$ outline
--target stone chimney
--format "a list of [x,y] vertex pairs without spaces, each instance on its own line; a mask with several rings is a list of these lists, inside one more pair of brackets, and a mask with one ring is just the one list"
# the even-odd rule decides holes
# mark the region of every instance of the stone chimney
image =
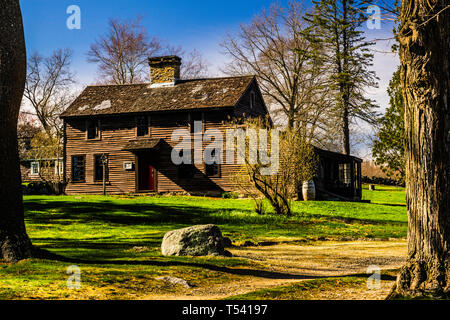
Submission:
[[150,72],[150,77],[151,87],[160,87],[173,86],[180,78],[180,74],[181,58],[177,56],[173,55],[171,56],[155,57],[149,58]]

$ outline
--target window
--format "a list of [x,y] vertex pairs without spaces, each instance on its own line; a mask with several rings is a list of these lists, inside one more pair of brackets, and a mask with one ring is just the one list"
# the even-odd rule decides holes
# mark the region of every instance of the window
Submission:
[[178,166],[178,178],[181,179],[192,179],[194,175],[194,169],[193,165],[189,164],[181,164],[179,165]]
[[86,121],[87,139],[91,140],[92,139],[99,139],[100,135],[100,129],[99,120],[88,120]]
[[63,161],[59,160],[56,160],[55,163],[55,176],[62,176],[64,172],[64,166]]
[[189,124],[190,126],[190,131],[192,134],[199,133],[203,133],[204,131],[204,117],[203,113],[192,113],[189,118],[190,118]]
[[209,164],[211,165],[206,164],[205,167],[205,172],[206,176],[211,177],[220,177],[221,174],[220,169],[220,164],[215,163],[213,164]]
[[252,91],[250,95],[250,109],[253,109],[256,105],[256,96],[255,92]]
[[85,157],[84,155],[82,156],[72,156],[72,181],[75,182],[84,182],[85,180]]
[[34,176],[39,175],[40,171],[40,166],[39,162],[31,162],[31,168],[30,166],[31,171],[31,175]]
[[220,177],[221,173],[221,168],[219,159],[216,156],[216,149],[214,149],[211,151],[211,155],[214,160],[215,161],[211,164],[209,164],[205,163],[205,173],[207,177]]
[[139,116],[136,118],[137,128],[137,136],[140,137],[149,136],[149,117],[147,116]]
[[108,155],[104,154],[100,155],[95,155],[94,158],[94,181],[96,182],[103,181],[103,166],[105,166],[105,181],[109,180],[108,166],[109,158],[108,160]]
[[350,185],[351,183],[351,169],[350,164],[344,163],[346,164],[339,164],[339,181],[345,185]]

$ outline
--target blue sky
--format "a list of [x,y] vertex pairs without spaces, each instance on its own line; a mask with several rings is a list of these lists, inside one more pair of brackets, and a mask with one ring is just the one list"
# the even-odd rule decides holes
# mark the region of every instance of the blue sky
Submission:
[[[106,33],[108,18],[134,18],[139,15],[143,16],[143,23],[149,34],[157,36],[175,46],[181,45],[187,52],[195,48],[202,52],[213,68],[218,66],[223,58],[220,54],[219,44],[225,33],[229,30],[235,30],[241,23],[249,22],[253,16],[263,8],[270,5],[271,0],[188,1],[174,0],[170,1],[150,0],[89,0],[21,0],[27,47],[29,55],[36,50],[45,55],[50,53],[57,48],[70,48],[74,50],[74,66],[78,71],[78,77],[83,82],[89,82],[95,75],[96,66],[86,63],[86,53],[89,49],[90,44],[100,35]],[[81,30],[69,30],[66,26],[66,21],[69,16],[65,11],[69,6],[74,4],[79,6],[81,10]],[[287,3],[286,0],[279,3]]]
[[[269,6],[273,0],[229,0],[225,1],[183,0],[162,1],[158,0],[21,0],[28,54],[38,51],[43,55],[47,55],[57,48],[70,48],[74,50],[74,64],[79,80],[84,84],[88,84],[94,80],[95,76],[96,66],[86,63],[86,53],[89,49],[90,44],[100,35],[106,33],[108,18],[135,18],[138,14],[143,16],[143,23],[149,34],[157,36],[175,46],[181,45],[185,50],[189,51],[195,48],[202,52],[206,59],[211,63],[213,72],[218,69],[225,59],[221,54],[219,44],[227,31],[233,31],[237,29],[240,23],[247,23],[263,8]],[[66,21],[69,16],[66,11],[69,6],[74,4],[79,6],[81,10],[81,30],[69,30],[66,26]],[[392,28],[384,22],[381,30],[367,30],[370,37],[383,36],[390,33]],[[282,4],[286,4],[289,0],[277,0]],[[306,6],[310,5],[308,0]]]
[[[174,46],[182,46],[187,52],[195,48],[201,52],[206,60],[210,63],[210,70],[213,75],[218,75],[219,69],[227,59],[220,53],[220,42],[228,31],[236,31],[241,23],[248,23],[263,8],[267,8],[274,0],[228,0],[224,1],[204,0],[173,0],[169,1],[155,0],[21,0],[27,49],[29,55],[36,51],[44,55],[48,55],[54,50],[60,48],[71,48],[74,52],[73,67],[76,72],[78,83],[80,89],[89,84],[94,83],[97,78],[95,65],[87,63],[86,54],[91,43],[99,36],[106,32],[109,18],[134,18],[139,15],[143,16],[143,24],[151,36],[156,36]],[[376,49],[381,52],[375,54],[374,69],[380,78],[380,87],[370,91],[371,97],[377,101],[383,110],[387,105],[386,87],[398,63],[398,57],[390,53],[380,53],[390,51],[391,42],[380,41],[376,45]],[[65,12],[70,5],[78,5],[81,10],[81,30],[69,30],[66,25],[66,21],[70,15]],[[369,39],[392,37],[392,25],[386,21],[382,21],[381,30],[370,30],[366,28],[366,34]],[[277,0],[281,4],[287,4],[289,0]],[[304,0],[305,6],[310,6],[309,0]]]

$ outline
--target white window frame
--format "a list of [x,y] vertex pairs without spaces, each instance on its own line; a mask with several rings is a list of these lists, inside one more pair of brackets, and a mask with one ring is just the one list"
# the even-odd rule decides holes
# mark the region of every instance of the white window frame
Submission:
[[[40,173],[40,163],[37,161],[32,161],[30,167],[30,175],[33,176],[38,176]],[[37,165],[37,173],[34,172],[33,167],[35,165]]]
[[64,172],[64,165],[62,160],[56,160],[55,163],[55,176],[61,175],[62,176]]

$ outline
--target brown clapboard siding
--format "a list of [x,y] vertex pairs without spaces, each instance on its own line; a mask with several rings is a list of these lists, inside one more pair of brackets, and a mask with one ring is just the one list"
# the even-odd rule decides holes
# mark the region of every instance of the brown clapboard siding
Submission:
[[[161,139],[157,151],[152,151],[152,164],[156,170],[156,192],[183,192],[232,191],[236,189],[233,183],[233,177],[240,167],[236,164],[221,164],[220,177],[206,177],[204,163],[195,165],[195,175],[189,181],[178,178],[178,168],[171,162],[171,151],[178,143],[170,140],[174,129],[182,128],[190,132],[190,119],[199,114],[204,122],[203,133],[211,129],[217,129],[222,133],[225,144],[226,130],[230,128],[229,120],[245,117],[266,116],[268,112],[255,77],[238,77],[229,79],[199,80],[195,82],[181,82],[171,89],[150,89],[148,85],[88,87],[85,91],[63,115],[65,130],[65,178],[68,183],[66,189],[66,194],[101,194],[103,190],[102,182],[94,182],[94,155],[106,153],[109,158],[109,180],[106,187],[108,194],[137,193],[138,154],[122,150],[134,139]],[[76,155],[85,155],[85,183],[75,183],[71,181],[72,167],[72,158]],[[87,140],[86,120],[98,119],[101,127],[100,138],[95,140]],[[142,115],[149,116],[150,129],[147,137],[137,137],[136,124],[136,117]],[[126,171],[123,166],[124,162],[134,162],[134,171]],[[202,153],[211,142],[203,142]],[[252,92],[255,96],[255,102],[251,104]],[[162,108],[166,104],[172,107]],[[164,100],[163,93],[168,95]],[[234,105],[229,105],[233,101]]]
[[[132,162],[136,164],[136,156],[131,152],[122,150],[129,141],[136,138],[136,116],[131,115],[127,116],[113,116],[100,118],[101,128],[101,140],[86,140],[85,119],[66,119],[66,176],[68,183],[66,190],[66,194],[100,194],[103,190],[102,182],[94,182],[94,155],[106,153],[109,157],[109,180],[107,184],[107,193],[111,194],[136,193],[136,171],[124,171],[123,162]],[[206,177],[204,163],[195,165],[196,172],[192,181],[185,181],[178,179],[178,169],[171,161],[171,148],[175,147],[178,142],[172,142],[171,137],[174,130],[180,128],[189,130],[188,112],[164,114],[163,113],[150,115],[151,119],[150,137],[164,139],[165,143],[158,152],[156,167],[157,192],[184,192],[231,191],[235,188],[231,179],[240,167],[237,165],[230,165],[225,163],[221,165],[221,175],[217,177]],[[233,114],[233,109],[204,112],[204,130],[217,129],[226,137],[226,130],[232,127],[226,122]],[[85,169],[86,181],[82,183],[71,182],[72,158],[76,155],[86,155]],[[203,142],[202,149],[203,153],[210,142]]]

